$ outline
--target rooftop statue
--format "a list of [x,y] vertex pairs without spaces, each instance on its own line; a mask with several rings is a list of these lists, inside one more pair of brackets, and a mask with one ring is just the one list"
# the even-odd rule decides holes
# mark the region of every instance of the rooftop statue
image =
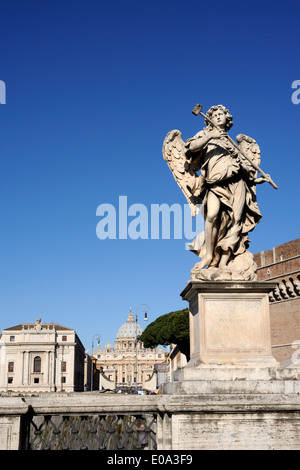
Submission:
[[197,115],[201,114],[205,119],[206,127],[184,143],[180,130],[173,130],[168,133],[163,144],[163,156],[172,172],[175,179],[185,196],[191,208],[193,216],[198,214],[200,204],[202,213],[205,220],[205,229],[190,245],[190,250],[201,258],[191,271],[191,278],[205,280],[244,280],[251,281],[257,279],[256,272],[257,267],[253,260],[253,255],[248,251],[249,241],[248,233],[254,229],[262,217],[256,200],[256,185],[267,181],[276,189],[278,188],[269,175],[264,173],[259,167],[260,161],[260,148],[254,139],[243,134],[238,135],[235,142],[226,134],[233,125],[232,117],[227,109],[222,105],[213,106],[208,110],[207,115],[203,114],[201,105],[197,105],[192,112]]

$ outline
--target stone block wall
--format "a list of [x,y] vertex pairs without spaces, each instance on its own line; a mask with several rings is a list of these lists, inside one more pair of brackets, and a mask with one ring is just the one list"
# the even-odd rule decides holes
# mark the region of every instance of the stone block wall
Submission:
[[255,254],[254,259],[258,267],[258,280],[266,280],[277,283],[277,287],[270,295],[270,312],[271,332],[272,354],[279,362],[287,361],[291,361],[297,352],[297,341],[300,341],[300,238],[296,239],[275,247],[271,250],[263,251]]

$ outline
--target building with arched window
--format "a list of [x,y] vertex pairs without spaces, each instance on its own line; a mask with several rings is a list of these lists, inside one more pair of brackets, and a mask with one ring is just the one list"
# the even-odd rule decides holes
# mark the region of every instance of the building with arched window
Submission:
[[22,324],[3,330],[0,340],[0,392],[37,392],[82,391],[84,387],[84,375],[85,353],[84,347],[74,330],[55,323],[43,323],[38,318],[34,324]]
[[36,356],[34,357],[33,366],[33,372],[36,373],[41,373],[41,358],[40,356]]

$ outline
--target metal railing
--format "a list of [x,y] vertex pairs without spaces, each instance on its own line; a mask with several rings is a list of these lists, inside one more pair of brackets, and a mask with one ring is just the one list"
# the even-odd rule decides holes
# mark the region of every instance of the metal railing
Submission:
[[130,415],[111,414],[77,415],[72,414],[66,415],[34,415],[30,413],[25,418],[27,422],[23,428],[26,435],[23,434],[23,450],[156,450],[156,422],[157,418],[155,414],[142,415],[138,414]]

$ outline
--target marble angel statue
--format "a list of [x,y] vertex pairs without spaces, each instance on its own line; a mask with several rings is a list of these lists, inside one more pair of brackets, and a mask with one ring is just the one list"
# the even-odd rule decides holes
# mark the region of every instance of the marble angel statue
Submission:
[[[197,208],[202,205],[201,209],[205,222],[205,229],[190,245],[190,250],[197,254],[201,259],[194,267],[191,272],[192,278],[207,280],[256,280],[256,266],[253,260],[253,255],[248,251],[249,241],[248,233],[254,229],[262,217],[256,199],[256,185],[267,181],[277,188],[269,176],[262,172],[259,167],[260,161],[260,148],[254,139],[243,134],[236,136],[237,144],[228,136],[227,131],[233,126],[232,117],[228,110],[222,104],[210,108],[206,115],[200,112],[205,118],[206,127],[184,143],[180,130],[173,130],[168,133],[163,144],[163,156],[172,172],[175,179],[185,196],[191,208],[192,215],[197,214]],[[258,178],[257,169],[263,175]]]

